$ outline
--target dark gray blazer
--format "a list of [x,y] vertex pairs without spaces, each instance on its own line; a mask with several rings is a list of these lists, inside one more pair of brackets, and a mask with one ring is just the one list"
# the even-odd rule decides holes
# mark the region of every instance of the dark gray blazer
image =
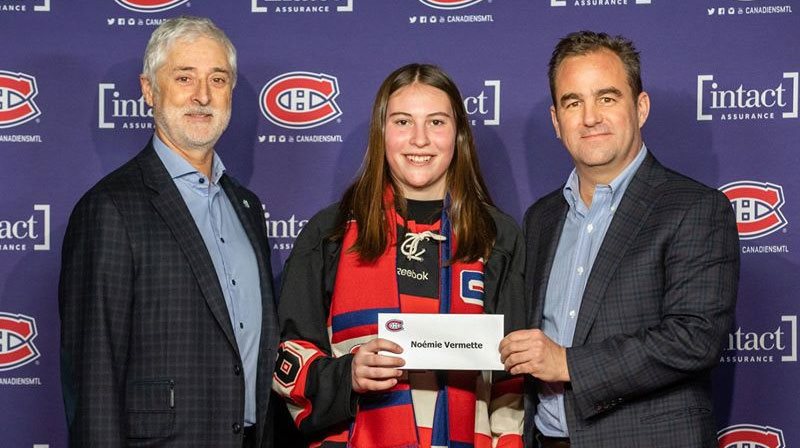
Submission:
[[[77,204],[71,216],[63,245],[59,297],[62,332],[62,378],[71,447],[241,447],[244,400],[244,381],[240,358],[222,291],[211,259],[191,215],[180,194],[150,143],[140,154],[96,184]],[[225,174],[220,180],[252,244],[259,264],[262,299],[262,323],[257,384],[257,430],[261,448],[271,446],[270,387],[278,338],[268,240],[260,199]]]
[[[710,370],[716,365],[733,320],[739,273],[738,236],[734,214],[727,198],[720,192],[663,167],[652,155],[648,155],[634,176],[611,223],[590,274],[582,300],[572,347],[566,351],[571,380],[565,395],[567,422],[574,447],[716,447],[716,432],[711,403]],[[526,236],[526,295],[531,301],[529,325],[540,329],[548,279],[568,208],[560,188],[536,202],[525,214],[524,229]],[[537,398],[533,380],[526,395],[526,441],[532,446],[533,420]]]

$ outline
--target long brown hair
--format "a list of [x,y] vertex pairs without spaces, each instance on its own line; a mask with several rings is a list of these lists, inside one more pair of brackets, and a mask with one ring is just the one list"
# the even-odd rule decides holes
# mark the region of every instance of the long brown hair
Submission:
[[452,259],[470,262],[482,257],[487,260],[495,240],[497,229],[487,207],[493,205],[481,174],[473,137],[461,96],[454,82],[438,66],[414,63],[404,66],[391,73],[382,83],[375,98],[370,122],[368,146],[357,179],[344,193],[339,206],[339,217],[333,238],[341,240],[347,229],[349,220],[356,220],[358,227],[357,241],[351,250],[358,253],[360,260],[368,262],[375,261],[387,248],[390,223],[386,221],[385,187],[390,184],[394,191],[395,203],[390,205],[405,213],[406,203],[401,190],[394,182],[386,158],[384,133],[387,105],[392,94],[404,87],[415,83],[427,85],[443,91],[448,97],[453,110],[456,127],[455,148],[453,158],[447,171],[447,192],[450,198],[448,213],[457,242],[457,250]]

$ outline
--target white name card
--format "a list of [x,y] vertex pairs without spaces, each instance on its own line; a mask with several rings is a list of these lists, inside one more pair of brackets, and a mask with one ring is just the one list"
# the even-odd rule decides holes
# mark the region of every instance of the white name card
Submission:
[[474,314],[424,314],[378,313],[378,336],[400,345],[403,349],[403,353],[399,355],[381,351],[381,355],[398,356],[405,360],[405,365],[401,368],[411,370],[504,370],[503,365],[500,360],[499,344],[503,337],[504,316],[500,315]]

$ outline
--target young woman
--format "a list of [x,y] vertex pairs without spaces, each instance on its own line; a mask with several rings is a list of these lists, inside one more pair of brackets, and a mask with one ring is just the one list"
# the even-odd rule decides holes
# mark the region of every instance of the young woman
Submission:
[[373,107],[368,146],[358,179],[347,189],[340,202],[319,212],[306,224],[285,267],[279,312],[283,336],[273,386],[286,400],[295,423],[314,447],[521,447],[522,417],[521,378],[512,378],[501,372],[457,371],[404,371],[402,358],[380,355],[379,350],[401,354],[398,345],[377,337],[377,315],[381,312],[440,313],[485,313],[505,315],[505,332],[524,327],[523,276],[524,245],[515,221],[494,208],[480,172],[471,131],[458,89],[449,77],[435,65],[411,64],[395,70],[381,85]]

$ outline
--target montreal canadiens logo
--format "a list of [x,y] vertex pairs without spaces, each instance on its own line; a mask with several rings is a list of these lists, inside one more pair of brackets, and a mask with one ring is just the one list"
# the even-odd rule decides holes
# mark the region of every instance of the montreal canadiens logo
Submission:
[[786,446],[784,440],[783,432],[779,429],[766,426],[761,426],[746,424],[742,424],[728,427],[718,432],[718,444],[719,448],[783,448]]
[[36,360],[40,355],[33,343],[33,340],[37,334],[35,320],[29,316],[21,315],[15,315],[7,313],[0,313],[0,371],[15,369]]
[[178,6],[189,1],[187,0],[115,0],[117,4],[122,6],[127,9],[135,11],[148,13],[164,11]]
[[403,329],[403,321],[399,319],[390,319],[392,320],[388,320],[385,324],[386,329],[390,331],[395,332],[402,331]]
[[478,3],[483,0],[419,0],[424,4],[431,7],[439,9],[458,9],[467,7]]
[[306,72],[290,72],[274,78],[265,85],[260,94],[260,108],[265,117],[271,122],[281,127],[293,129],[303,129],[316,127],[329,122],[343,114],[334,100],[339,94],[338,82],[336,77],[321,73],[317,74]]
[[7,128],[20,125],[39,116],[41,113],[33,99],[38,93],[38,91],[35,78],[23,73],[14,73],[0,70],[0,128]]
[[759,238],[770,234],[786,226],[788,222],[780,210],[784,203],[784,196],[782,187],[776,184],[751,181],[739,181],[725,185],[719,188],[729,199],[734,207],[740,239],[747,240]]

